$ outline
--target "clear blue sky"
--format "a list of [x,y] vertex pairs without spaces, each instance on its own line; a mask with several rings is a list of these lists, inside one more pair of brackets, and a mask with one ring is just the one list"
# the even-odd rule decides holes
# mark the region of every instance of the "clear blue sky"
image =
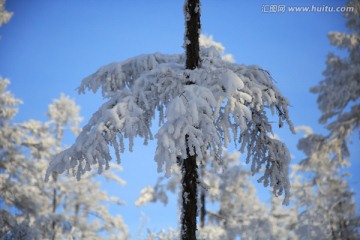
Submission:
[[[9,23],[0,28],[0,75],[11,80],[10,90],[24,101],[15,121],[24,121],[29,119],[46,120],[45,114],[48,104],[62,93],[69,95],[81,106],[81,113],[85,124],[90,116],[103,102],[102,96],[89,93],[83,96],[78,96],[75,90],[83,78],[94,72],[101,66],[114,61],[120,61],[140,54],[157,52],[166,53],[182,53],[184,27],[183,12],[183,1],[156,0],[104,0],[51,0],[8,0],[6,7],[15,14]],[[295,125],[308,125],[318,132],[326,132],[318,123],[319,113],[316,103],[316,96],[309,92],[309,88],[321,80],[327,53],[339,51],[330,45],[326,35],[330,31],[345,31],[345,21],[341,13],[267,13],[261,12],[263,5],[282,4],[288,6],[344,6],[346,1],[338,0],[249,0],[239,1],[233,0],[221,1],[210,0],[202,2],[202,33],[211,35],[226,47],[226,53],[232,53],[237,63],[256,64],[270,71],[284,95],[288,97],[291,104],[290,115]],[[137,141],[133,153],[122,156],[124,171],[120,176],[128,182],[124,188],[107,187],[111,192],[127,202],[127,206],[113,209],[113,213],[121,213],[130,229],[134,239],[140,224],[141,211],[148,217],[146,227],[156,231],[170,226],[177,228],[177,205],[175,197],[166,208],[154,204],[140,209],[133,205],[141,188],[156,182],[156,164],[153,160],[155,141],[146,147],[141,146],[142,141]],[[360,141],[356,140],[352,146],[352,166],[350,170],[354,176],[350,181],[352,189],[358,191],[360,178],[354,169],[360,169],[358,145]],[[300,136],[291,135],[286,129],[279,132],[280,136],[287,144],[295,158],[292,162],[298,162],[303,155],[296,148],[296,144]],[[75,139],[67,135],[66,143],[71,144]],[[262,199],[267,200],[268,196],[264,193]],[[360,198],[356,195],[358,206]]]

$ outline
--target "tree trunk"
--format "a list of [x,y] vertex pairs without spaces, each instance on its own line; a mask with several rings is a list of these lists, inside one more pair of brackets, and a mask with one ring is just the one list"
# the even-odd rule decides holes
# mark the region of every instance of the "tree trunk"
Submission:
[[[201,208],[200,209],[200,228],[204,228],[205,224],[206,207],[205,203],[206,205],[205,198],[206,200],[205,189],[203,188],[201,188],[200,199]],[[204,159],[201,164],[201,176],[200,174],[201,179],[204,179],[204,175],[206,163],[206,159],[204,156]],[[204,154],[206,154],[205,152]]]
[[78,223],[78,217],[80,208],[80,204],[78,202],[75,204],[74,215],[73,227],[77,227]]
[[199,0],[185,0],[185,4],[184,9],[186,25],[185,34],[185,40],[184,44],[186,51],[186,69],[190,69],[192,70],[198,67],[200,62],[199,51],[199,33],[201,28],[200,21],[200,4]]
[[[181,240],[196,240],[196,234],[197,226],[196,222],[197,212],[197,194],[198,174],[197,170],[196,153],[192,157],[190,154],[190,146],[187,147],[187,158],[182,161],[182,204],[181,229]],[[199,0],[185,0],[184,10],[186,25],[184,46],[186,50],[186,69],[192,70],[198,67],[200,62],[199,51],[200,14],[200,4]],[[194,84],[194,82],[189,78],[186,84],[189,85]],[[188,136],[186,136],[186,143],[188,143]]]
[[[55,186],[53,190],[52,208],[52,212],[55,218],[55,215],[57,207],[57,190]],[[51,226],[52,232],[52,240],[55,240],[56,238],[56,220],[54,219],[53,218]],[[53,172],[53,181],[56,182],[57,180],[57,173]]]
[[197,227],[196,223],[197,211],[197,189],[198,175],[197,170],[196,155],[190,157],[189,148],[187,148],[187,153],[188,157],[182,162],[182,186],[183,190],[182,195],[182,205],[183,211],[182,209],[181,228],[181,240],[196,240],[196,233]]

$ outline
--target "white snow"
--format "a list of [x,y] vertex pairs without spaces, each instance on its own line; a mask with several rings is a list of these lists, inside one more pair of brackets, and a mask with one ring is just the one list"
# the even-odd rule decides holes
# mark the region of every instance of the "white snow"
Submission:
[[[51,163],[46,175],[47,181],[53,171],[61,173],[70,169],[78,178],[89,169],[90,165],[97,164],[100,172],[108,167],[110,159],[109,145],[113,146],[119,163],[121,153],[125,150],[124,139],[129,139],[129,150],[132,152],[134,137],[143,137],[145,144],[153,138],[151,127],[155,114],[159,114],[160,127],[155,136],[157,143],[155,159],[158,165],[158,171],[165,171],[165,176],[170,176],[178,158],[186,159],[186,150],[188,146],[191,154],[196,154],[202,159],[202,149],[208,147],[213,156],[221,156],[222,148],[231,142],[239,142],[248,149],[248,161],[252,160],[252,172],[258,172],[264,165],[268,170],[262,180],[269,182],[277,193],[288,192],[287,167],[286,160],[278,159],[285,156],[285,153],[275,154],[273,148],[278,148],[268,136],[272,131],[266,115],[266,107],[278,113],[280,121],[286,121],[293,131],[293,128],[288,116],[287,101],[274,84],[269,73],[257,66],[246,66],[224,61],[221,55],[222,48],[217,44],[211,44],[204,40],[210,48],[201,47],[201,68],[186,71],[184,55],[167,55],[158,53],[140,56],[118,63],[113,63],[101,68],[95,73],[84,79],[78,90],[83,94],[86,90],[97,91],[100,87],[103,95],[107,100],[91,118],[78,137],[75,144],[55,157]],[[285,163],[278,167],[268,168],[272,162]],[[190,80],[196,84],[185,85]],[[186,144],[184,136],[189,136]],[[275,178],[278,183],[273,184]]]

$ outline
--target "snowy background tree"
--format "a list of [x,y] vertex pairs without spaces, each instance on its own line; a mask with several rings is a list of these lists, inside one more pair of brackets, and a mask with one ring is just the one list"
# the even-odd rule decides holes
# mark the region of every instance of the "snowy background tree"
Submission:
[[331,53],[328,55],[326,68],[323,74],[325,78],[316,86],[311,89],[312,92],[318,95],[318,106],[322,114],[320,120],[330,131],[328,139],[338,139],[343,145],[343,151],[347,152],[346,141],[351,134],[358,129],[360,120],[360,108],[359,104],[360,90],[360,85],[359,83],[360,75],[360,1],[352,0],[347,4],[355,10],[344,15],[347,20],[348,33],[336,32],[330,32],[328,36],[331,44],[346,51],[346,57],[341,57]]
[[298,144],[298,148],[305,153],[306,158],[293,168],[297,171],[306,172],[293,184],[295,194],[303,211],[300,215],[300,225],[298,231],[302,239],[356,239],[360,238],[359,230],[360,226],[360,216],[357,214],[353,197],[354,193],[349,187],[346,173],[343,168],[350,166],[348,144],[353,133],[358,130],[360,119],[359,104],[360,88],[360,1],[350,0],[347,6],[353,7],[353,11],[346,14],[348,33],[332,32],[328,34],[331,44],[341,49],[346,49],[347,57],[340,57],[330,53],[327,60],[327,67],[323,74],[325,79],[310,90],[318,95],[317,101],[321,114],[320,123],[324,124],[330,133],[325,136],[313,133],[309,127],[299,129],[305,130],[305,134]]
[[[359,239],[360,216],[356,214],[355,204],[353,198],[353,192],[349,189],[346,172],[344,172],[342,167],[339,167],[337,159],[332,158],[338,154],[339,147],[336,141],[329,141],[324,137],[311,133],[307,133],[297,146],[306,154],[306,158],[297,165],[294,166],[294,170],[299,174],[292,185],[297,205],[301,211],[299,214],[298,229],[297,229],[300,239]],[[345,159],[340,159],[344,167],[350,163]]]
[[[0,219],[0,233],[1,239],[100,239],[128,239],[127,227],[120,216],[113,216],[109,213],[107,205],[110,201],[122,205],[122,201],[115,197],[110,197],[105,191],[101,190],[99,180],[95,180],[94,174],[90,173],[85,176],[84,181],[79,182],[74,179],[65,177],[58,177],[56,182],[44,183],[43,178],[50,159],[60,150],[64,132],[67,128],[76,134],[79,130],[78,125],[81,119],[79,115],[79,107],[69,97],[62,95],[59,99],[55,99],[49,106],[48,114],[50,121],[43,123],[33,120],[24,123],[14,124],[9,122],[17,110],[16,104],[21,102],[14,98],[11,93],[4,90],[10,81],[0,79],[1,90],[0,95],[1,119],[0,139],[1,144],[0,151],[1,162],[0,185],[0,199],[4,208],[1,212]],[[109,180],[116,181],[121,185],[125,183],[116,173],[108,171],[104,176]],[[114,169],[121,170],[120,166],[114,166]]]
[[223,157],[223,163],[215,167],[211,167],[204,170],[204,183],[208,186],[205,195],[208,200],[206,205],[214,204],[219,206],[217,210],[213,210],[210,208],[206,210],[206,221],[203,228],[200,229],[200,239],[205,239],[214,238],[214,229],[218,229],[217,233],[218,237],[216,239],[245,239],[269,239],[269,232],[271,232],[270,224],[265,205],[259,201],[254,185],[250,181],[251,173],[239,165],[239,154],[236,152],[231,154],[225,153]]

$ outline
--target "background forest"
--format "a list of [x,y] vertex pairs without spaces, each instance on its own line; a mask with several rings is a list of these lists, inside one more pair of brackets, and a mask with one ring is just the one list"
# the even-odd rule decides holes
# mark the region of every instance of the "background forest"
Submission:
[[[156,143],[151,139],[145,147],[142,139],[125,140],[126,151],[121,154],[121,164],[111,161],[110,170],[86,172],[77,182],[75,169],[65,174],[50,173],[50,182],[44,181],[48,166],[55,155],[73,144],[77,135],[106,98],[106,89],[94,94],[77,95],[76,91],[95,90],[92,77],[81,84],[81,80],[106,64],[116,61],[123,61],[137,55],[157,52],[175,54],[163,59],[161,54],[150,55],[166,61],[181,59],[184,29],[183,2],[157,1],[110,1],[106,2],[94,1],[42,1],[0,0],[0,181],[0,239],[179,239],[181,170],[173,168],[169,177],[157,172],[157,165],[154,161]],[[286,5],[286,12],[266,12],[270,7],[280,5],[263,1],[249,1],[245,3],[211,1],[202,3],[202,34],[200,38],[201,58],[231,66],[234,62],[249,65],[249,69],[265,69],[271,73],[271,80],[289,102],[289,114],[297,135],[292,135],[288,125],[281,126],[281,112],[268,120],[273,126],[273,134],[268,134],[269,141],[283,141],[290,151],[290,205],[282,205],[284,192],[280,197],[257,181],[265,170],[253,176],[251,164],[246,164],[247,152],[239,153],[240,146],[228,144],[219,157],[213,154],[204,154],[199,165],[200,184],[198,190],[198,239],[360,239],[359,195],[359,157],[360,35],[360,1],[293,1]],[[352,7],[348,12],[290,12],[289,6],[317,6]],[[182,111],[170,104],[164,115],[169,119]],[[150,131],[157,133],[160,120],[157,115]],[[134,70],[143,68],[142,61],[133,61]],[[228,88],[240,87],[231,84],[230,76]],[[150,62],[145,68],[157,67]],[[128,145],[133,146],[133,152],[128,151]]]

